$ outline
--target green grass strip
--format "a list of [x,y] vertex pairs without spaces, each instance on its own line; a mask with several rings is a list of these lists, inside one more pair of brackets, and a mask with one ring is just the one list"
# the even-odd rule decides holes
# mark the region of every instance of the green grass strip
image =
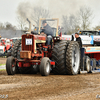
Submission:
[[6,69],[0,69],[0,71],[6,71]]
[[6,64],[0,64],[0,66],[4,65]]

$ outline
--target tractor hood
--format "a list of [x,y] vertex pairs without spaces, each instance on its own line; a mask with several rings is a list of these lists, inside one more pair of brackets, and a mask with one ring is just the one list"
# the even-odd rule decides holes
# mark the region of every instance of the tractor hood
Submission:
[[22,36],[22,50],[25,51],[30,51],[34,53],[36,53],[36,44],[39,43],[45,43],[46,41],[46,37],[45,36],[37,35],[29,34],[25,34],[23,35]]
[[38,35],[34,35],[35,40],[44,40],[45,42],[46,38],[45,36]]

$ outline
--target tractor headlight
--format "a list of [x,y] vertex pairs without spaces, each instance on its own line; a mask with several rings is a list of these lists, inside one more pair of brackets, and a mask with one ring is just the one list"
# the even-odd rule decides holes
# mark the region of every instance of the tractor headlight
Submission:
[[45,48],[45,51],[47,51],[47,48]]
[[53,39],[56,40],[56,37]]
[[56,38],[59,39],[59,38],[60,37]]
[[47,51],[47,48],[43,48],[43,51]]

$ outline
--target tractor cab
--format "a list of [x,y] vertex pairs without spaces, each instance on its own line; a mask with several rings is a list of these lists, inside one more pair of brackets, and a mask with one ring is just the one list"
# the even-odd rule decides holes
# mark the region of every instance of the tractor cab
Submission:
[[[24,44],[24,48],[25,47],[25,43],[30,43],[28,42],[32,43],[30,42],[34,41],[35,38],[35,45],[34,43],[35,49],[35,50],[33,50],[36,54],[37,49],[36,51],[36,47],[38,47],[40,44],[45,46],[42,48],[45,48],[45,51],[48,47],[49,49],[49,50],[53,48],[53,44],[57,41],[60,40],[61,35],[60,30],[58,25],[59,21],[59,19],[58,18],[54,18],[50,19],[41,18],[39,21],[39,27],[35,27],[33,31],[31,31],[31,23],[28,18],[27,20],[29,23],[29,28],[28,32],[25,33],[27,34],[22,35],[22,37],[22,49]],[[53,33],[53,36],[51,40],[50,41],[50,45],[47,46],[46,44],[47,40],[47,38],[45,34],[43,35],[41,35],[41,31],[43,26],[42,27],[42,23],[45,19],[47,23],[54,21],[53,22],[53,23],[56,22],[55,24],[56,26],[55,28],[54,25],[50,25],[52,29]],[[24,40],[23,39],[26,37],[27,37],[26,42],[23,44],[23,41],[26,41]],[[32,40],[27,38],[30,37],[34,37]]]
[[[42,25],[41,24],[44,20],[48,23],[49,23],[52,29],[53,33],[53,37],[55,37],[59,35],[59,25],[58,27],[59,19],[58,18],[54,18],[50,19],[41,18],[39,21],[39,29],[38,34],[40,34]],[[53,22],[53,24],[50,23]],[[56,27],[53,26],[57,25],[56,26]],[[56,22],[56,23],[55,24],[55,22]]]
[[[35,27],[33,31],[30,32],[33,34],[34,34],[38,35],[39,31],[39,27]],[[53,27],[51,27],[53,32],[53,36],[56,36],[56,32],[57,28]],[[60,26],[58,29],[58,36],[60,36],[61,32]],[[42,28],[42,26],[40,29],[41,32]]]
[[[60,29],[58,25],[59,25],[59,19],[58,18],[54,18],[50,19],[41,18],[39,21],[39,29],[38,34],[42,33],[41,32],[41,27],[42,27],[41,23],[45,20],[48,24],[49,22],[49,24],[51,27],[53,32],[53,36],[51,40],[51,45],[55,43],[57,41],[61,40],[60,36],[61,38],[62,34],[62,32],[61,34]],[[52,21],[53,23],[54,24],[51,23]],[[55,26],[56,26],[56,27],[55,28]],[[53,43],[52,44],[52,42],[53,42]]]
[[[30,34],[28,33],[35,35],[41,35],[42,28],[43,26],[42,27],[42,22],[45,20],[49,25],[50,23],[50,27],[51,27],[53,32],[53,36],[52,40],[56,40],[55,41],[59,40],[62,35],[60,27],[58,26],[59,20],[58,18],[54,18],[50,19],[41,18],[39,21],[39,27],[34,27],[34,28],[31,32],[31,23],[28,18],[27,20],[29,23],[29,29],[27,33],[25,30],[26,34]],[[52,23],[53,23],[53,24],[52,25]],[[55,28],[55,26],[56,26],[56,27]],[[45,36],[45,35],[44,34],[44,36]]]

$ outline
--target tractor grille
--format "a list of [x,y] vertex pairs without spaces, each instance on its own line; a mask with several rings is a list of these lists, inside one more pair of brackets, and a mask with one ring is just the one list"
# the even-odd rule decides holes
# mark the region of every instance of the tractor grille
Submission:
[[[34,36],[31,34],[27,35],[27,34],[23,35],[22,36],[22,50],[25,51],[29,51],[34,52]],[[32,39],[32,44],[26,45],[26,39]]]

